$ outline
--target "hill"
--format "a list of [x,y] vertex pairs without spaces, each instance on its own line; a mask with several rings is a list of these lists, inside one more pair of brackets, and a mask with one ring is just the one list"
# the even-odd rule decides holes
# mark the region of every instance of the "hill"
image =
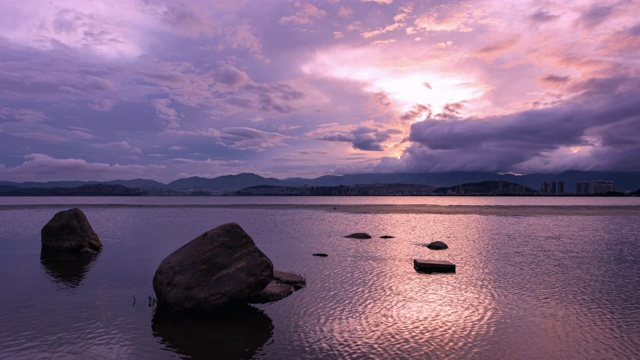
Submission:
[[401,184],[424,185],[443,188],[464,184],[480,183],[485,181],[502,182],[522,185],[530,189],[539,190],[543,181],[563,181],[565,193],[574,193],[576,181],[592,181],[603,180],[614,181],[616,192],[632,192],[640,187],[640,172],[568,171],[561,173],[541,173],[524,175],[504,174],[484,172],[409,173],[400,173],[386,174],[382,173],[331,175],[327,175],[312,179],[298,178],[288,178],[284,179],[268,178],[251,173],[243,173],[235,175],[228,175],[212,178],[194,177],[179,179],[167,184],[148,179],[118,180],[104,182],[90,181],[23,182],[19,183],[4,181],[0,181],[0,187],[33,188],[75,188],[87,185],[105,184],[112,185],[119,185],[156,195],[209,194],[225,194],[255,186],[279,186],[284,187],[323,186],[327,187],[384,184]]
[[101,184],[90,184],[76,187],[32,188],[21,188],[10,186],[0,186],[0,196],[137,196],[146,195],[146,193],[142,191],[125,187],[121,185]]
[[168,184],[166,187],[177,190],[198,190],[221,191],[232,191],[255,186],[264,185],[285,186],[290,184],[285,181],[273,178],[265,178],[252,173],[242,173],[237,175],[227,175],[214,178],[191,177],[174,181]]

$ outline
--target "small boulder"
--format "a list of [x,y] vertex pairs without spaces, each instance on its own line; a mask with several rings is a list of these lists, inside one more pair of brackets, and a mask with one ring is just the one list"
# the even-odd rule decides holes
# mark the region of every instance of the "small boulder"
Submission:
[[252,238],[236,223],[226,223],[202,234],[172,253],[163,260],[156,271],[153,280],[153,287],[160,305],[174,310],[201,311],[213,311],[223,306],[246,302],[251,297],[261,292],[273,280],[273,263],[255,244]]
[[276,270],[272,281],[259,293],[247,299],[249,303],[265,303],[277,301],[290,295],[295,291],[307,286],[304,277],[296,274],[279,271]]
[[380,236],[381,239],[390,239],[394,238],[394,236],[386,235]]
[[294,273],[290,273],[276,270],[274,270],[274,280],[284,284],[292,285],[296,291],[306,286],[306,281],[303,276]]
[[312,256],[321,257],[328,257],[328,254],[324,253],[315,253],[313,254],[312,255]]
[[41,229],[41,243],[43,249],[61,250],[85,254],[94,254],[101,250],[103,246],[98,236],[94,231],[84,213],[78,208],[68,210],[59,212]]
[[426,247],[432,250],[443,250],[448,249],[448,245],[441,241],[435,241],[426,245]]
[[345,236],[345,238],[349,238],[364,239],[368,239],[372,238],[369,234],[365,233],[355,233]]

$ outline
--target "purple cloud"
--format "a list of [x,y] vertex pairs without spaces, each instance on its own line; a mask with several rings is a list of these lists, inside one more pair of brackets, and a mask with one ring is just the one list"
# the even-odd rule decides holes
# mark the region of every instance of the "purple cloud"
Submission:
[[530,110],[495,117],[458,119],[428,119],[412,125],[409,139],[412,143],[400,160],[384,159],[377,169],[383,171],[448,171],[459,170],[526,171],[582,169],[607,169],[634,170],[640,168],[640,160],[634,155],[640,148],[640,104],[637,100],[640,95],[640,81],[621,78],[592,79],[573,87],[584,90],[579,97],[567,103],[549,108]]
[[[638,95],[640,66],[636,58],[640,47],[639,2],[595,3],[588,1],[502,4],[496,1],[471,2],[447,1],[434,3],[403,0],[364,0],[268,2],[183,0],[120,0],[117,6],[103,0],[87,2],[10,2],[3,4],[0,31],[0,178],[43,180],[54,179],[59,168],[67,176],[90,177],[92,168],[100,178],[147,175],[166,182],[186,174],[214,176],[232,172],[253,172],[280,177],[355,171],[429,171],[461,170],[530,171],[582,169],[637,169]],[[38,174],[36,165],[49,170]]]

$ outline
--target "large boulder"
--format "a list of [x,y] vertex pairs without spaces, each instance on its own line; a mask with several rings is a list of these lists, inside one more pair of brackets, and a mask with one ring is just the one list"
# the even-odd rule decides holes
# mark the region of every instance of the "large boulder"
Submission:
[[43,250],[60,250],[81,253],[96,253],[101,250],[103,246],[98,236],[94,231],[84,213],[78,208],[68,210],[56,213],[53,217],[41,230],[41,242]]
[[236,223],[226,223],[202,234],[178,249],[164,259],[156,270],[153,280],[153,287],[160,305],[179,311],[212,311],[224,306],[246,302],[246,299],[262,291],[273,278],[273,266],[271,261],[255,244],[252,238]]

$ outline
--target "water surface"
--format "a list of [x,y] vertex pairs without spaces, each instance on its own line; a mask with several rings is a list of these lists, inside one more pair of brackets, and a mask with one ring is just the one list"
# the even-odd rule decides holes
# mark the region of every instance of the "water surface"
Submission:
[[[0,358],[192,358],[472,358],[566,359],[640,358],[640,245],[640,222],[638,216],[537,215],[533,216],[359,212],[287,208],[240,208],[192,207],[188,205],[217,203],[221,198],[76,198],[0,198],[2,205],[12,205],[0,212],[0,278],[4,294],[0,299]],[[162,259],[178,247],[207,230],[228,221],[238,222],[281,270],[304,274],[308,287],[279,302],[257,306],[233,318],[196,319],[163,317],[149,303],[153,273]],[[105,246],[97,257],[80,263],[40,253],[40,228],[57,212],[72,204],[80,205]],[[457,274],[417,274],[412,268],[412,258],[444,259],[457,264]],[[323,198],[323,204],[340,206],[373,204],[416,205],[414,198]],[[523,198],[468,198],[472,205],[512,205]],[[585,198],[585,206],[635,206],[634,202],[620,204],[618,198],[612,203]],[[421,245],[438,239],[447,243],[450,250],[434,252]],[[375,237],[368,240],[347,239],[342,236],[363,230]],[[270,204],[266,198],[237,198],[246,204]],[[302,198],[276,198],[280,201],[305,204]],[[141,200],[170,207],[140,206]],[[26,204],[54,204],[48,207],[17,206]],[[312,257],[315,252],[328,253],[328,258]],[[457,196],[451,205],[463,205]],[[379,239],[383,235],[394,235],[394,239]],[[113,206],[91,206],[111,202]]]

